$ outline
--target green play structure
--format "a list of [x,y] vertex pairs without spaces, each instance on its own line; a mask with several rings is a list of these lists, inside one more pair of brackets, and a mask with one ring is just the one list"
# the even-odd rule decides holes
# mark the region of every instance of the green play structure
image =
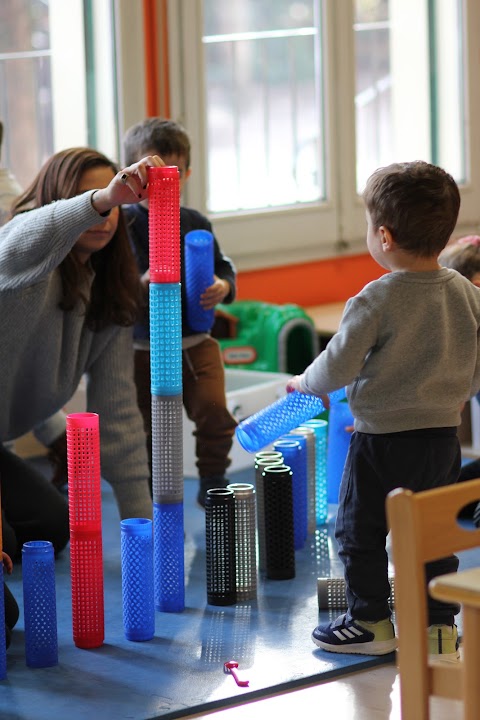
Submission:
[[257,301],[238,301],[228,305],[219,306],[219,322],[216,327],[222,327],[223,331],[217,332],[216,336],[220,343],[225,367],[238,369],[295,374],[301,373],[318,353],[318,338],[312,320],[300,306],[293,304],[278,305]]

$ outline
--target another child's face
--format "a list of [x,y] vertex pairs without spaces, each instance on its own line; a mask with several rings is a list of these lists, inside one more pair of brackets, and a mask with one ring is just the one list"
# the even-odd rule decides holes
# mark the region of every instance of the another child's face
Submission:
[[[185,184],[191,173],[191,169],[186,167],[186,161],[185,157],[174,154],[173,155],[161,156],[166,166],[177,166],[179,171],[179,179],[180,195],[182,192]],[[151,149],[142,154],[142,157],[159,154],[157,150]],[[147,198],[139,203],[148,209],[148,198]]]
[[480,288],[480,273],[477,272],[472,276],[471,281],[476,287]]

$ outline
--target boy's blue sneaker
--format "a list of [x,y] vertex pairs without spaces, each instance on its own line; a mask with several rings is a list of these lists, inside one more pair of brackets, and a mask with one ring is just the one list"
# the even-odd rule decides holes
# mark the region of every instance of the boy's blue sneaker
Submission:
[[374,655],[381,655],[393,652],[398,647],[393,624],[389,618],[376,622],[371,622],[347,619],[347,615],[342,615],[329,624],[319,626],[312,632],[312,640],[319,647],[329,652]]

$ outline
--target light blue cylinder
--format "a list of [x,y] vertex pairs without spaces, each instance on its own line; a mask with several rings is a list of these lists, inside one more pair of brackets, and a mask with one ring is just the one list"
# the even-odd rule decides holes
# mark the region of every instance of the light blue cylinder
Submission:
[[313,419],[303,423],[304,426],[312,428],[315,433],[315,514],[317,526],[324,524],[327,520],[328,513],[327,490],[326,460],[327,456],[327,438],[328,422],[320,419]]
[[121,557],[122,579],[123,622],[126,639],[133,641],[146,641],[154,638],[155,628],[154,587],[153,574],[153,545],[152,520],[144,518],[133,518],[121,520]]
[[151,374],[151,393],[158,396],[182,394],[182,353],[181,322],[181,288],[179,283],[150,283],[149,289],[150,303],[150,352]]

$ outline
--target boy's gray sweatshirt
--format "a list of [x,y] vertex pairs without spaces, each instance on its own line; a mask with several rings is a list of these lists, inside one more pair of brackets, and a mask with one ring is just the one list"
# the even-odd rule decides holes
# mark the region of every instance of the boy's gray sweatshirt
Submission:
[[121,517],[152,517],[152,505],[148,481],[149,473],[143,423],[137,406],[133,372],[132,329],[112,325],[98,333],[87,329],[83,306],[66,313],[58,307],[62,292],[59,264],[70,251],[81,233],[99,222],[99,216],[91,204],[91,191],[74,198],[59,201],[15,217],[0,230],[0,442],[21,436],[63,407],[73,397],[83,373],[87,375],[87,411],[99,413],[102,474],[113,486]]
[[324,394],[346,386],[348,399],[357,431],[376,434],[434,427],[448,427],[460,425],[461,405],[480,389],[479,331],[480,327],[480,290],[454,270],[442,268],[431,272],[394,271],[366,285],[360,293],[348,301],[338,330],[325,349],[306,370],[301,379],[302,390],[310,394]]

